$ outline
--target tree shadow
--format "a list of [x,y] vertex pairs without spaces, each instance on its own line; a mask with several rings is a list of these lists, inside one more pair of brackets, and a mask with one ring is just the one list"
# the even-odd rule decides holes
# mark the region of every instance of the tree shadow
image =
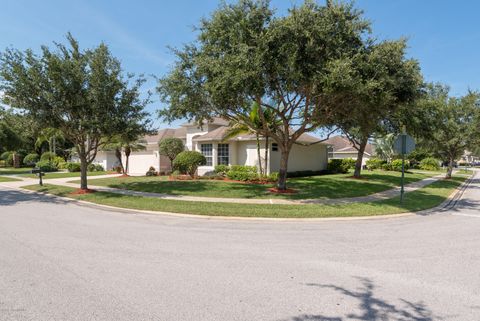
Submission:
[[47,195],[35,193],[31,193],[23,192],[18,190],[2,189],[0,192],[0,206],[10,206],[15,205],[20,203],[33,202],[38,202],[54,204],[66,204],[66,201],[54,196]]
[[394,304],[375,295],[375,283],[369,278],[357,277],[361,284],[359,288],[352,290],[342,287],[330,284],[307,283],[306,286],[317,287],[323,289],[329,289],[341,294],[346,297],[358,301],[358,311],[348,313],[342,316],[311,315],[305,314],[290,318],[289,321],[343,321],[350,320],[373,321],[425,321],[442,320],[442,318],[436,315],[422,302],[413,302],[403,299],[399,299],[400,304]]

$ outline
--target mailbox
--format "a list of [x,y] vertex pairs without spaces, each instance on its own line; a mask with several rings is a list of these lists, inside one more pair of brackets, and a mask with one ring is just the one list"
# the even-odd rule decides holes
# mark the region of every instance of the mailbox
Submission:
[[32,175],[33,174],[36,174],[39,178],[39,183],[42,187],[43,185],[42,176],[46,175],[44,174],[46,173],[42,172],[40,168],[35,168],[31,170]]

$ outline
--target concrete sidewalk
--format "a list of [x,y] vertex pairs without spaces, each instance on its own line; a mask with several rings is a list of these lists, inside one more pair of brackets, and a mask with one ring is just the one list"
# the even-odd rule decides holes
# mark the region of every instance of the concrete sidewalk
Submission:
[[[230,203],[245,204],[275,204],[292,205],[315,204],[325,204],[329,205],[379,201],[400,195],[400,187],[398,187],[381,192],[365,196],[347,198],[327,199],[328,198],[316,199],[293,200],[285,199],[258,199],[236,198],[205,197],[197,196],[175,195],[147,192],[143,192],[100,186],[89,184],[89,188],[102,192],[107,192],[125,195],[148,197],[159,198],[169,200],[200,202]],[[406,185],[405,186],[405,192],[411,192],[431,184],[443,178],[443,174],[429,178]],[[69,177],[68,178],[50,179],[44,181],[45,184],[57,185],[75,188],[79,188],[79,184],[70,182],[75,178]],[[16,178],[23,179],[23,181],[11,182],[6,182],[0,183],[5,186],[14,187],[20,187],[39,183],[37,179],[25,178],[17,176]],[[95,179],[99,178],[114,177],[119,175],[109,175],[95,176]]]

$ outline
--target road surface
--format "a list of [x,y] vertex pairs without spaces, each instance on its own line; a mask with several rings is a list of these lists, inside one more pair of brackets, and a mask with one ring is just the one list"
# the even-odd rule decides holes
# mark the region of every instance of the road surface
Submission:
[[480,321],[480,183],[478,175],[452,210],[431,215],[356,221],[274,222],[175,217],[114,211],[67,202],[59,199],[0,187],[0,320],[229,320],[343,321],[348,320],[449,320]]

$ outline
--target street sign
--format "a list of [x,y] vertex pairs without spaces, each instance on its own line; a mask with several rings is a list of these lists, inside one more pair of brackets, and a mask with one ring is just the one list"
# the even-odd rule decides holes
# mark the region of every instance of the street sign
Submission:
[[406,134],[401,134],[395,139],[393,147],[395,152],[401,155],[405,155],[411,153],[415,148],[415,143],[414,139],[410,136]]

